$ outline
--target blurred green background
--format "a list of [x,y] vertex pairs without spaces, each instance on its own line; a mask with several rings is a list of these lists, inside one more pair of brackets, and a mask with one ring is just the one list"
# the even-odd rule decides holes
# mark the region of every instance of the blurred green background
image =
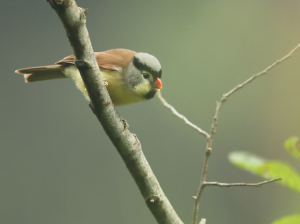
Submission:
[[[155,223],[128,171],[81,94],[70,80],[47,81],[26,85],[21,75],[14,74],[14,70],[25,67],[49,65],[72,53],[64,29],[56,14],[45,1],[19,1],[3,1],[0,10],[1,75],[0,80],[0,223],[11,224],[58,224],[119,223],[126,224],[141,223],[146,224]],[[300,42],[300,4],[299,0],[205,1],[160,1],[156,0],[148,1],[129,0],[125,1],[76,1],[80,7],[89,8],[87,24],[95,52],[115,48],[125,48],[153,54],[160,60],[163,68],[163,95],[176,109],[205,130],[209,130],[217,101],[226,92],[286,54]],[[292,135],[300,135],[300,51],[294,56],[231,97],[222,109],[208,172],[208,180],[224,182],[258,182],[263,180],[229,164],[227,157],[229,152],[239,150],[252,152],[265,158],[287,161],[300,171],[300,165],[283,148],[284,141]],[[147,102],[117,108],[118,112],[130,123],[130,131],[137,134],[142,144],[143,150],[164,191],[185,224],[191,222],[193,201],[199,182],[204,157],[205,139],[174,116],[156,99]],[[209,223],[252,224],[265,224],[285,215],[299,212],[299,196],[290,190],[275,183],[258,188],[227,188],[207,187],[201,200],[200,217],[205,217]]]

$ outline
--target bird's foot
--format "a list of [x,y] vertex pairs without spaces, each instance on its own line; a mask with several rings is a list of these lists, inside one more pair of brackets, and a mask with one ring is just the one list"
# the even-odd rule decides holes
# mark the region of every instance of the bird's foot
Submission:
[[122,118],[122,121],[124,126],[124,130],[123,131],[127,130],[129,127],[129,125],[126,120]]
[[105,84],[103,85],[108,86],[108,82],[105,81],[108,79],[104,78],[103,77],[104,83]]

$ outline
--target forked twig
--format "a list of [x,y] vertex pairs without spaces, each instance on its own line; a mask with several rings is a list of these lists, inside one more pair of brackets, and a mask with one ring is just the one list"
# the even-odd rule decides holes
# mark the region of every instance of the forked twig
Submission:
[[269,180],[254,184],[238,183],[226,183],[210,182],[206,182],[206,176],[209,158],[211,153],[213,139],[216,132],[216,128],[220,112],[222,106],[232,94],[236,92],[243,87],[262,75],[265,74],[277,65],[292,56],[293,53],[300,48],[300,43],[295,48],[291,50],[288,54],[275,62],[259,73],[255,74],[244,82],[238,85],[228,92],[222,96],[220,102],[217,102],[216,110],[211,127],[210,135],[209,134],[194,124],[187,120],[187,118],[179,113],[177,111],[174,107],[167,103],[165,99],[161,95],[161,93],[158,94],[159,99],[160,99],[164,106],[171,110],[174,115],[183,120],[191,127],[195,129],[207,138],[206,153],[199,187],[197,193],[197,195],[193,197],[195,200],[192,224],[197,224],[199,205],[200,198],[202,193],[205,186],[219,186],[223,187],[238,186],[259,186],[279,180],[281,178]]

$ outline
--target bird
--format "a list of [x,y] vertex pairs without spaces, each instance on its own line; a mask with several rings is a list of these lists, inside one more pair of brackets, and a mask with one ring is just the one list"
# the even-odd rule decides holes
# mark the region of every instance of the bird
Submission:
[[[162,68],[158,59],[149,53],[137,52],[131,50],[119,48],[120,49],[113,49],[101,52],[95,52],[94,54],[107,88],[109,94],[114,105],[115,106],[121,106],[148,100],[153,98],[162,87],[161,76],[162,78]],[[78,69],[75,65],[74,55],[71,55],[64,58],[53,65],[18,69],[14,72],[24,75],[26,84],[38,81],[57,79],[65,78],[69,78],[74,81],[76,86],[83,94],[86,99],[90,102],[90,99]]]

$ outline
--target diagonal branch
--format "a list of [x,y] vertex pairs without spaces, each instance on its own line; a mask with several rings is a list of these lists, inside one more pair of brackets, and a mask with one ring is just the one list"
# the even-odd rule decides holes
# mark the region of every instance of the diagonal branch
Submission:
[[178,216],[161,188],[142,151],[140,142],[138,141],[137,137],[124,128],[124,121],[116,112],[107,91],[94,55],[94,53],[86,26],[86,14],[87,10],[77,7],[75,0],[48,0],[53,9],[55,10],[64,26],[75,55],[75,64],[79,70],[91,100],[91,108],[101,123],[105,131],[118,151],[135,181],[148,207],[159,224],[183,224]]
[[209,138],[209,134],[194,124],[189,121],[186,117],[179,113],[177,111],[174,107],[167,103],[165,99],[162,97],[161,92],[158,92],[158,97],[162,103],[166,108],[170,109],[173,114],[174,115],[178,117],[178,118],[183,120],[187,125],[193,128],[199,132],[199,133],[203,135],[207,138]]

